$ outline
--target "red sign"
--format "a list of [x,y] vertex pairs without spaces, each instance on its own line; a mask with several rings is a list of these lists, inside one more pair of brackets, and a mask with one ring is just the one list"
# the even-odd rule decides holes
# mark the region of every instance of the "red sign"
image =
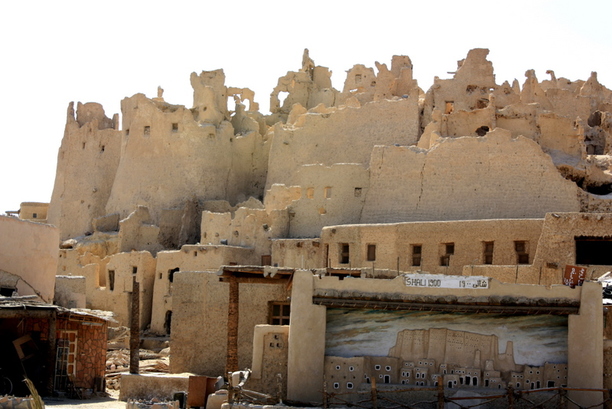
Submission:
[[565,272],[563,280],[563,284],[569,286],[573,288],[576,286],[581,286],[586,278],[586,267],[582,267],[570,265],[566,265]]

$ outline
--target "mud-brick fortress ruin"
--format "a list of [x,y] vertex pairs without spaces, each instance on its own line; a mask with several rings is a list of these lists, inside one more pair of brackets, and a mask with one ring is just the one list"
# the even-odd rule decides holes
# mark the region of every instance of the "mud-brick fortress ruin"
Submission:
[[[287,397],[297,401],[320,401],[321,383],[334,358],[326,354],[326,310],[335,308],[414,309],[426,304],[436,311],[459,313],[555,314],[567,317],[567,353],[564,362],[540,362],[538,368],[564,364],[564,385],[599,388],[611,381],[604,377],[605,344],[601,287],[596,281],[612,264],[612,92],[598,82],[595,72],[586,81],[557,78],[552,70],[541,82],[530,69],[523,82],[497,84],[487,49],[473,49],[460,61],[452,79],[436,79],[425,93],[412,77],[413,63],[407,56],[393,56],[390,66],[376,62],[376,70],[359,64],[348,70],[342,91],[332,88],[330,70],[313,62],[306,49],[300,68],[281,77],[270,97],[271,115],[261,114],[251,89],[227,86],[222,69],[192,74],[193,108],[165,102],[161,88],[154,99],[138,93],[121,101],[121,114],[108,119],[99,103],[70,104],[47,221],[58,227],[61,242],[54,298],[60,305],[113,311],[119,324],[127,326],[133,278],[140,283],[140,329],[171,338],[171,371],[217,376],[229,369],[250,367],[261,390],[276,388],[276,372],[281,373]],[[486,288],[450,288],[443,277],[437,289],[406,286],[405,274],[426,274],[483,278]],[[483,358],[481,364],[459,366],[491,380],[491,385],[507,384],[533,364],[518,361],[511,371]],[[436,362],[427,356],[413,356],[409,362],[430,359],[419,384],[433,385],[443,369],[460,362]],[[562,284],[567,265],[585,266],[587,282],[574,288]],[[227,337],[238,310],[237,330]],[[463,374],[448,379],[463,383]]]

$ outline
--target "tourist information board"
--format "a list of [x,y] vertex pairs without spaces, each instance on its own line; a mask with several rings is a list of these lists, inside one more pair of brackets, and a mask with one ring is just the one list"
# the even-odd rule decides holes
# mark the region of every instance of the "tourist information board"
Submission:
[[566,265],[563,281],[563,284],[569,286],[573,288],[576,286],[581,286],[586,278],[586,267],[575,266],[573,265]]

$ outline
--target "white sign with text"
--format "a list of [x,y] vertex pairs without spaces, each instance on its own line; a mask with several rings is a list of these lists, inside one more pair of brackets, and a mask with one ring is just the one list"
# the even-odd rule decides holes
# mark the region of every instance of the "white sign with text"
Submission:
[[482,276],[458,276],[438,274],[404,274],[404,281],[406,286],[411,287],[434,288],[446,288],[469,289],[489,289],[489,278]]

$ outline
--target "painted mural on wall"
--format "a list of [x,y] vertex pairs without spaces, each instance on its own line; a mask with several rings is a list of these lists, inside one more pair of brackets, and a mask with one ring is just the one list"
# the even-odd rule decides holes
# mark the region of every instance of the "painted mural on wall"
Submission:
[[565,385],[567,377],[567,317],[542,315],[533,316],[515,316],[487,314],[335,309],[328,309],[327,316],[326,349],[326,377],[331,380],[333,388],[347,391],[376,378],[377,383],[403,384],[423,386],[434,386],[441,382],[450,388],[473,387],[504,388],[509,385],[519,389],[532,389]]

